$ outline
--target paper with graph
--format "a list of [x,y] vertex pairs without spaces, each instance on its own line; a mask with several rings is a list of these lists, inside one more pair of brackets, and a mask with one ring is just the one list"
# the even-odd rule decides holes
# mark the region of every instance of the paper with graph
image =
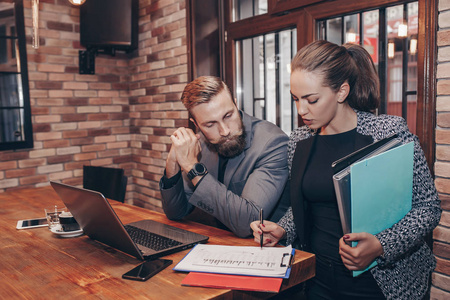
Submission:
[[285,277],[288,271],[293,251],[295,251],[292,246],[284,247],[263,247],[237,246],[211,245],[198,244],[172,269],[176,271],[193,272],[203,272],[227,274],[259,276],[268,277]]

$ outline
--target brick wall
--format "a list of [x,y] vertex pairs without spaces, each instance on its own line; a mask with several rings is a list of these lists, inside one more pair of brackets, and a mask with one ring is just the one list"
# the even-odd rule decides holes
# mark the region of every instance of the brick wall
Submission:
[[431,294],[431,299],[450,299],[450,0],[439,0],[438,41],[437,90],[437,117],[436,144],[435,181],[442,203],[443,212],[439,226],[434,230],[434,246],[433,250],[437,259],[437,266],[433,276]]
[[187,125],[187,113],[179,100],[180,94],[187,81],[186,14],[184,0],[139,0],[139,49],[130,54],[117,52],[116,56],[100,55],[96,57],[96,75],[79,75],[78,70],[78,51],[84,49],[79,42],[79,8],[71,5],[67,0],[40,0],[40,46],[38,50],[31,48],[31,0],[24,0],[30,92],[34,141],[34,149],[0,152],[0,191],[24,187],[48,185],[50,180],[59,180],[68,184],[82,186],[82,165],[94,165],[124,168],[129,178],[126,197],[127,202],[161,211],[158,181],[162,174],[170,141],[168,137],[175,127]]
[[115,57],[101,55],[96,58],[96,75],[79,75],[78,70],[78,51],[83,49],[79,43],[79,8],[72,6],[65,0],[41,0],[39,16],[40,47],[36,49],[31,48],[31,1],[24,0],[30,94],[34,140],[34,149],[0,152],[0,191],[20,187],[48,185],[49,180],[57,180],[74,185],[82,185],[82,165],[89,165],[123,167],[129,176],[134,166],[132,159],[130,126],[129,83],[130,77],[129,58],[124,54],[119,54]]
[[170,144],[169,136],[178,126],[187,126],[188,115],[180,100],[180,95],[187,82],[186,14],[185,5],[185,0],[164,0],[158,1],[140,0],[140,18],[139,55],[130,61],[130,69],[132,73],[130,82],[130,110],[132,141],[132,155],[135,167],[132,171],[134,186],[133,200],[135,205],[162,211],[158,183],[165,167],[165,162]]

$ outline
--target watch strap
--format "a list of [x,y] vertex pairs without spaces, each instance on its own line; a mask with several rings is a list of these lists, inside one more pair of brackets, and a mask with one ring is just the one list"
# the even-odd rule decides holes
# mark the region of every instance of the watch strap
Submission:
[[[202,176],[206,174],[207,172],[206,166],[204,164],[200,163],[195,163],[193,167],[187,174],[188,178],[191,180],[198,176]],[[203,169],[200,171],[198,171],[198,168]]]

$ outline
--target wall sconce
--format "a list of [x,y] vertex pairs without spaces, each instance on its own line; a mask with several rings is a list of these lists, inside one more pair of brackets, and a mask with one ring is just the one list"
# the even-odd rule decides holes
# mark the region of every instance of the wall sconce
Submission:
[[71,4],[76,5],[81,5],[87,0],[68,0]]
[[410,41],[410,54],[414,55],[415,54],[417,53],[417,40],[416,38],[412,38]]
[[395,54],[395,43],[393,42],[389,42],[388,45],[388,58],[394,58]]
[[398,30],[398,36],[401,37],[406,37],[407,35],[408,28],[407,24],[403,24],[403,23],[399,25]]
[[39,0],[32,0],[32,46],[35,50],[39,48]]

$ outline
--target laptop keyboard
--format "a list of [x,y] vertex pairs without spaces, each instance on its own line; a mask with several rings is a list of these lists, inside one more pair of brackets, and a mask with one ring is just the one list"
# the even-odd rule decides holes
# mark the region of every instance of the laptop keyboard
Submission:
[[148,248],[158,251],[166,249],[172,247],[177,246],[182,244],[182,243],[166,237],[141,229],[131,225],[125,225],[124,227],[135,243],[139,244]]

